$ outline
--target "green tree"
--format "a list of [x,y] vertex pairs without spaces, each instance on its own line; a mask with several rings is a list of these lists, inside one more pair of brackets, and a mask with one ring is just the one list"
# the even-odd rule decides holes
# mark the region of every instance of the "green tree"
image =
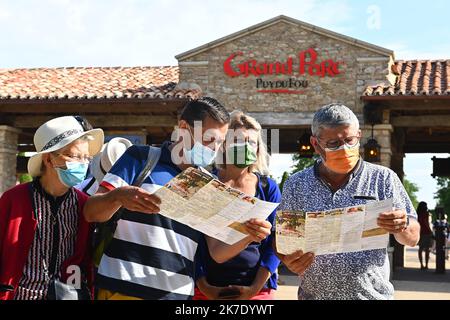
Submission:
[[30,182],[34,179],[32,179],[31,175],[27,174],[23,174],[19,175],[19,181],[21,184],[24,183]]
[[294,161],[293,170],[292,168],[291,174],[301,171],[313,165],[316,159],[316,157],[310,158],[306,158],[299,156],[301,155],[297,153],[292,156],[292,160]]
[[418,202],[419,202],[417,198],[417,192],[419,191],[419,187],[414,183],[410,181],[406,178],[403,179],[403,184],[406,191],[415,209],[416,207],[417,209]]
[[283,189],[284,184],[289,177],[289,174],[286,170],[283,174],[282,178],[279,184],[279,188],[282,193]]
[[292,156],[292,159],[294,163],[294,164],[291,169],[291,172],[286,171],[284,172],[280,183],[279,182],[279,187],[282,192],[283,188],[285,182],[289,177],[291,175],[295,173],[303,170],[313,165],[316,159],[315,157],[311,158],[304,158],[302,157],[297,153]]
[[444,208],[444,212],[448,215],[450,214],[450,177],[436,177],[438,188],[434,198],[437,199],[437,206],[443,207]]
[[[27,174],[23,174],[19,175],[19,181],[21,184],[24,183],[31,182],[33,180],[31,176],[30,175],[26,173]],[[20,157],[27,157],[25,152],[19,152],[18,155]]]

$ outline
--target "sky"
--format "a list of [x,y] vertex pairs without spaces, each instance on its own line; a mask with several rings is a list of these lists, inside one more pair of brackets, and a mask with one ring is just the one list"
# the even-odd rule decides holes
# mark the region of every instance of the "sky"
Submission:
[[[450,29],[448,21],[448,1],[441,0],[425,1],[412,0],[396,1],[294,0],[290,1],[274,0],[243,0],[212,1],[186,0],[182,1],[166,0],[0,0],[0,29],[2,33],[0,44],[0,68],[66,67],[77,66],[151,66],[177,65],[176,55],[281,14],[393,50],[397,59],[435,59],[450,58]],[[419,200],[429,201],[429,208],[434,206],[435,181],[431,177],[432,155],[407,155],[405,162],[405,171],[408,178],[420,186]],[[273,175],[278,178],[291,164],[289,155],[278,155],[272,162]]]

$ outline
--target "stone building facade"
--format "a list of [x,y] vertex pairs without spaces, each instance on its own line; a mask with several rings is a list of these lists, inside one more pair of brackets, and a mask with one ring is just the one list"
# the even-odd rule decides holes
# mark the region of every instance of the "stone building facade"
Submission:
[[16,185],[16,166],[17,152],[18,136],[21,131],[12,127],[4,125],[0,125],[0,166],[1,170],[0,175],[1,180],[0,183],[0,195],[5,191],[12,186]]
[[[297,153],[299,136],[309,132],[314,113],[319,107],[332,102],[340,102],[351,108],[359,119],[363,134],[362,147],[372,135],[381,146],[381,164],[391,168],[402,178],[404,153],[447,153],[450,147],[450,60],[421,60],[395,61],[393,51],[284,16],[279,16],[178,55],[178,66],[154,67],[0,69],[0,194],[17,183],[17,174],[26,172],[26,160],[19,153],[35,150],[32,139],[35,131],[42,123],[57,116],[78,114],[86,117],[94,126],[103,128],[108,135],[140,135],[148,144],[157,144],[168,138],[177,122],[177,115],[186,102],[204,95],[215,97],[230,110],[240,109],[252,115],[267,129],[278,129],[282,152]],[[271,144],[277,139],[271,136]]]
[[[362,95],[367,86],[383,84],[389,85],[394,83],[395,77],[391,71],[394,60],[392,51],[354,39],[284,16],[280,16],[177,56],[180,70],[179,84],[189,83],[200,87],[203,93],[217,98],[230,110],[239,109],[249,113],[259,120],[264,127],[305,129],[310,126],[314,112],[320,107],[331,102],[340,102],[352,109],[359,117],[365,139],[371,136],[373,126],[364,123]],[[374,136],[381,145],[381,163],[390,167],[391,153],[390,138],[392,127],[388,123],[374,126]]]

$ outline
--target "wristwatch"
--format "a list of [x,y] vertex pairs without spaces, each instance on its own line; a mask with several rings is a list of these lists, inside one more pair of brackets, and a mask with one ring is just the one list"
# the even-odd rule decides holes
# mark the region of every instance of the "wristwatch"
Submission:
[[408,228],[410,223],[410,219],[408,215],[407,216],[407,220],[406,225],[403,231],[404,231]]

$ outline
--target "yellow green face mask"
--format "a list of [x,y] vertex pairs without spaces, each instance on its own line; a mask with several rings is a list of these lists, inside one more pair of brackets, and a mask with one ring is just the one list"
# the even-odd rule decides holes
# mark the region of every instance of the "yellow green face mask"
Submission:
[[245,168],[251,165],[256,162],[257,158],[257,154],[255,149],[248,143],[234,143],[229,146],[226,153],[227,164],[232,164],[239,168]]

